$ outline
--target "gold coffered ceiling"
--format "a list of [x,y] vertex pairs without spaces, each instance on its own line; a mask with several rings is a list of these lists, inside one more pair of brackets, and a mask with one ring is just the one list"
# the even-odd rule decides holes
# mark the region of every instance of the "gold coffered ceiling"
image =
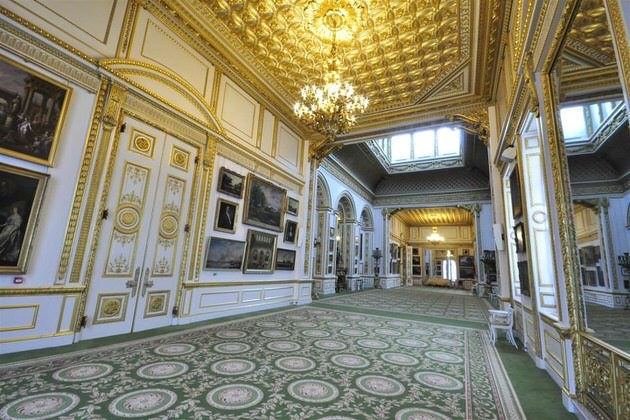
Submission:
[[579,9],[576,15],[565,46],[565,57],[570,61],[574,63],[578,63],[586,67],[597,67],[615,64],[615,57],[612,40],[612,36],[609,30],[607,20],[606,11],[602,0],[583,0],[580,4]]
[[[461,106],[482,103],[490,93],[498,48],[504,2],[496,0],[361,0],[367,7],[365,16],[358,16],[360,30],[354,39],[339,46],[342,75],[371,101],[364,121],[391,118],[391,112],[408,115],[431,103],[433,112],[437,103]],[[219,49],[229,50],[241,60],[241,64],[256,73],[287,106],[291,106],[304,84],[319,83],[330,51],[330,43],[311,31],[305,16],[305,9],[312,0],[164,0],[168,3],[177,3],[188,10],[189,19],[194,19],[216,37],[215,43]]]
[[472,215],[470,211],[461,208],[449,207],[443,207],[441,208],[426,208],[404,209],[395,214],[408,226],[433,226],[456,225],[472,225],[473,221]]

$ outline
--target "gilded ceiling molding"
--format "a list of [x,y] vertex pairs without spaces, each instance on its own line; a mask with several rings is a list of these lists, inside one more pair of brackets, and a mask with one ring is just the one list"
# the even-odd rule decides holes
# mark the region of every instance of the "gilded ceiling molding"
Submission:
[[458,122],[465,131],[478,136],[479,139],[486,145],[488,144],[489,136],[489,119],[487,107],[482,107],[468,113],[452,114],[448,116],[449,121],[454,122]]
[[[91,67],[58,49],[53,47],[4,20],[0,19],[0,46],[20,56],[28,61],[39,64],[51,71],[93,93],[98,92],[101,82],[101,77],[97,72],[95,68]],[[25,23],[12,13],[0,6],[0,13],[24,25]]]
[[235,82],[252,97],[270,111],[301,138],[306,138],[305,130],[292,115],[285,100],[274,91],[267,83],[266,79],[261,79],[253,69],[239,65],[239,59],[234,54],[232,49],[225,48],[217,44],[215,37],[202,22],[201,18],[203,14],[191,12],[188,6],[183,5],[181,0],[139,0],[146,9],[174,33],[184,40],[214,65],[216,69]]
[[122,58],[127,56],[129,45],[135,24],[137,14],[139,10],[139,2],[132,0],[127,2],[127,4],[121,32],[118,42],[116,53],[116,58]]

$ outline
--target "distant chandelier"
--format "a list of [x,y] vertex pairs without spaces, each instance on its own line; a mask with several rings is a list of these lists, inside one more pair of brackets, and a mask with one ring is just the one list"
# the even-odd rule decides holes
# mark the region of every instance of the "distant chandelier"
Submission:
[[444,242],[445,238],[437,233],[437,227],[433,227],[432,229],[432,233],[426,238],[428,242],[429,242],[434,245]]
[[343,40],[349,40],[357,29],[357,17],[364,9],[363,3],[358,1],[344,0],[312,0],[305,9],[305,16],[311,23],[310,29],[321,37],[326,39],[330,38],[332,43],[331,52],[327,71],[324,76],[324,86],[306,85],[301,90],[301,101],[296,102],[294,106],[294,113],[301,121],[314,130],[324,135],[328,141],[333,141],[337,135],[347,133],[351,127],[356,124],[356,115],[364,113],[368,105],[368,99],[361,95],[355,94],[353,86],[348,82],[342,80],[338,70],[337,49],[338,36]]

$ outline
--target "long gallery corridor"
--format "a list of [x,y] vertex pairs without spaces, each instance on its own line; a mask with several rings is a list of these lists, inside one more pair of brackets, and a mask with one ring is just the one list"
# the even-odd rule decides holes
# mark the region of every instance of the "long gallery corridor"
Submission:
[[[119,418],[123,417],[253,419],[271,418],[276,419],[508,419],[535,418],[571,418],[555,394],[545,395],[539,389],[556,386],[540,371],[533,377],[526,375],[534,366],[526,355],[509,349],[502,337],[498,340],[499,353],[492,347],[483,317],[489,305],[486,300],[458,291],[434,291],[408,287],[394,290],[372,290],[323,299],[311,305],[195,325],[180,331],[171,327],[142,339],[127,338],[92,340],[56,350],[57,355],[37,358],[38,351],[18,355],[19,360],[0,366],[0,418],[27,418],[26,413],[38,418]],[[535,401],[530,400],[527,390],[535,388],[540,392]],[[506,373],[503,358],[508,358],[513,372]],[[514,391],[515,385],[523,390],[520,402]]]

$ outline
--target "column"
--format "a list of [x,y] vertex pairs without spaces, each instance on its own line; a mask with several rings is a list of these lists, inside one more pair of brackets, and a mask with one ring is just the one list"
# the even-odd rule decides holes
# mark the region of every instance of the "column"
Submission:
[[601,248],[601,260],[603,265],[602,270],[606,275],[608,282],[608,288],[612,290],[620,288],[617,267],[615,260],[615,253],[613,247],[611,236],[611,231],[609,211],[609,200],[605,198],[597,200],[597,204],[595,210],[599,219],[599,229]]
[[481,206],[478,204],[473,205],[471,210],[474,216],[475,236],[476,251],[475,252],[475,263],[478,282],[485,282],[482,274],[483,272],[481,269],[481,256],[482,250],[481,239],[480,220],[480,216]]

